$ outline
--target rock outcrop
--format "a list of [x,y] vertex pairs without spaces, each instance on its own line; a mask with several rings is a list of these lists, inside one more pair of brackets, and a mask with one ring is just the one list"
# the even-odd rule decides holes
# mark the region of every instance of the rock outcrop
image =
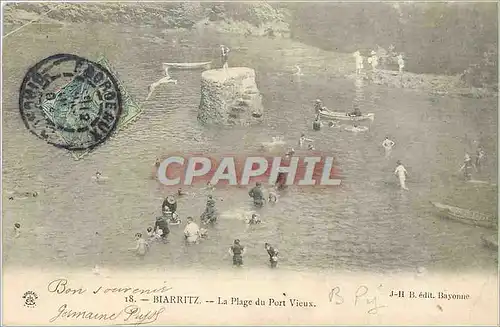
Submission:
[[255,79],[255,70],[245,67],[231,67],[233,68],[208,70],[202,73],[201,84],[201,99],[198,114],[198,118],[201,122],[228,125],[246,125],[259,122],[263,116],[262,97],[257,87]]

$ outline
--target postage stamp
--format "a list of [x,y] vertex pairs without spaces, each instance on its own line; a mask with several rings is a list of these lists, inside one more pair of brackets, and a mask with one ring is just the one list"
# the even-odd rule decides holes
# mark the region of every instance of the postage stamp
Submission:
[[[119,118],[116,128],[110,138],[112,138],[122,131],[139,118],[143,111],[143,109],[137,102],[130,93],[123,83],[117,70],[105,56],[101,55],[96,62],[108,70],[114,77],[118,85],[122,100],[122,112]],[[71,154],[75,160],[79,160],[91,153],[95,149],[86,149],[82,150],[72,151]]]
[[20,88],[19,102],[20,112],[27,129],[38,137],[55,146],[71,150],[83,150],[92,149],[104,142],[112,134],[116,127],[122,112],[122,97],[116,80],[104,66],[73,54],[57,54],[44,59],[28,70]]

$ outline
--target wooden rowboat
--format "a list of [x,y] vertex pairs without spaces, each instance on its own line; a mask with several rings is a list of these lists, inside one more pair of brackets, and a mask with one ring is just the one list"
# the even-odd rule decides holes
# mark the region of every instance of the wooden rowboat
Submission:
[[462,223],[477,226],[493,229],[498,229],[498,224],[496,219],[492,216],[477,212],[456,207],[447,205],[441,203],[435,202],[430,202],[434,207],[438,209],[438,210],[444,218],[446,218],[458,221]]
[[205,69],[209,69],[211,64],[210,60],[209,62],[204,62],[184,63],[163,63],[163,67],[173,69],[188,70]]
[[372,120],[373,122],[375,114],[373,113],[364,114],[361,116],[350,116],[346,113],[342,112],[322,111],[319,114],[322,119],[340,120],[351,121],[355,121]]

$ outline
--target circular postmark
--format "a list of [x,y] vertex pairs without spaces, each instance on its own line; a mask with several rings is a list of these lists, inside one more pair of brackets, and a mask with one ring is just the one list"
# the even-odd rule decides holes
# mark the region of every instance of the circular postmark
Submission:
[[100,64],[72,54],[56,54],[42,60],[28,70],[21,85],[19,100],[20,112],[27,129],[38,137],[55,146],[71,150],[84,150],[91,149],[102,143],[112,134],[116,127],[122,112],[122,98],[118,83],[112,74]]

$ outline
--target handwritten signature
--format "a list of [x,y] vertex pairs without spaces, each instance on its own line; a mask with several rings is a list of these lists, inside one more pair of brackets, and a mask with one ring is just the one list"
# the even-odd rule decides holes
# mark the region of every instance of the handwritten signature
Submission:
[[[357,288],[356,292],[352,295],[353,299],[354,306],[360,306],[362,305],[370,307],[367,312],[369,314],[378,314],[380,309],[388,306],[378,304],[378,298],[369,293],[369,289],[366,285],[362,285]],[[329,295],[329,302],[334,303],[337,305],[342,305],[346,301],[344,297],[340,287],[336,286],[330,290]],[[378,288],[382,287],[381,284]]]
[[165,312],[165,307],[161,307],[156,310],[150,310],[146,311],[135,305],[129,305],[117,312],[95,312],[87,310],[74,310],[69,308],[67,304],[64,304],[58,309],[58,313],[48,321],[52,323],[57,321],[60,319],[73,319],[88,320],[111,321],[115,321],[120,317],[125,324],[141,325],[153,323],[159,318],[161,314]]

